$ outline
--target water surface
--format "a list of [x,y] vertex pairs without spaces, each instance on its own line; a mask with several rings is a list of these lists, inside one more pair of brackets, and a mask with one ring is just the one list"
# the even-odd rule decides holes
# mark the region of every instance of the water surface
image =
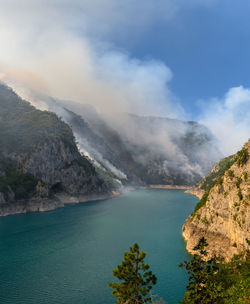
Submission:
[[151,189],[134,191],[112,199],[75,205],[53,211],[42,213],[34,213],[0,218],[0,304],[8,304],[99,304],[110,304],[115,303],[115,299],[111,294],[111,290],[106,283],[112,280],[112,269],[121,263],[123,254],[134,242],[138,242],[142,249],[148,253],[147,260],[159,280],[153,291],[170,303],[180,300],[184,294],[187,278],[184,271],[176,266],[189,256],[185,250],[185,244],[181,236],[181,227],[185,219],[192,211],[198,199],[180,190]]

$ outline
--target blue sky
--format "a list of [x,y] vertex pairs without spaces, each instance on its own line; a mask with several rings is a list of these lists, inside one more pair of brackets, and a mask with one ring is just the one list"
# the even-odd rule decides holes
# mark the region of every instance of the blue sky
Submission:
[[141,115],[157,115],[188,120],[195,120],[207,126],[217,138],[221,148],[226,154],[235,153],[250,136],[250,84],[249,77],[250,59],[250,0],[244,0],[70,0],[0,0],[0,78],[14,88],[19,94],[28,99],[28,91],[33,90],[62,99],[91,104],[100,112],[130,112]]
[[120,35],[114,35],[114,39],[113,43],[129,52],[134,56],[140,58],[156,58],[165,62],[168,67],[173,71],[174,76],[171,82],[171,88],[179,98],[185,110],[189,112],[194,120],[198,118],[200,110],[197,106],[198,99],[206,99],[217,96],[222,97],[229,88],[241,85],[248,87],[250,82],[250,1],[245,0],[235,1],[227,0],[225,1],[218,1],[209,6],[192,6],[181,9],[171,21],[167,21],[161,20],[152,24],[150,28],[140,36],[133,37],[133,32],[131,31],[132,38],[128,39],[128,34]]

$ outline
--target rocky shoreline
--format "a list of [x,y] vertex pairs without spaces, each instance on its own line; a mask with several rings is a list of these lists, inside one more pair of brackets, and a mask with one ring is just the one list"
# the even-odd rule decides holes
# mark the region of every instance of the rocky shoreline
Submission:
[[53,210],[64,207],[67,205],[72,204],[84,203],[85,202],[103,200],[115,197],[121,194],[123,192],[113,191],[107,194],[91,195],[84,195],[76,197],[65,195],[56,196],[51,199],[46,198],[44,199],[40,198],[36,199],[32,199],[28,201],[23,201],[15,202],[15,204],[10,203],[0,204],[0,217],[8,216],[13,215],[20,214],[24,214],[34,212],[44,212]]
[[[91,201],[95,201],[109,199],[120,195],[137,189],[136,187],[126,187],[118,191],[112,191],[111,193],[103,194],[91,195],[71,196],[67,194],[63,194],[57,195],[52,198],[34,198],[29,200],[25,200],[13,203],[8,203],[0,204],[0,217],[8,216],[13,215],[20,214],[24,214],[34,212],[42,212],[51,211],[60,208],[64,207],[70,204],[77,204]],[[186,186],[162,185],[151,185],[147,187],[138,187],[138,189],[165,189],[176,190],[174,189],[183,190],[188,190],[184,192],[190,193],[188,192],[190,187]]]
[[204,190],[194,187],[188,189],[184,192],[190,194],[191,194],[195,196],[200,199],[201,199],[205,192]]

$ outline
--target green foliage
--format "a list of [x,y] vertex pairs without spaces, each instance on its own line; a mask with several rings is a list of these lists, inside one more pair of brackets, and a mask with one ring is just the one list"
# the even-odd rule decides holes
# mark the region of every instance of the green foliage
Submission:
[[247,181],[248,179],[248,173],[246,172],[244,172],[243,177],[244,175],[244,180]]
[[185,261],[184,264],[179,265],[180,267],[184,267],[187,271],[189,275],[189,283],[187,287],[187,291],[182,302],[184,304],[223,304],[250,303],[250,256],[248,251],[245,256],[241,255],[235,256],[231,262],[222,264],[222,260],[214,257],[205,261],[203,260],[207,258],[207,253],[205,249],[207,245],[206,241],[203,237],[194,249],[197,251],[190,262]]
[[209,191],[205,193],[201,199],[197,204],[195,207],[194,212],[195,213],[202,207],[206,205],[204,204],[206,204],[209,193]]
[[236,207],[240,206],[240,202],[234,202],[234,207]]
[[208,220],[205,216],[204,219],[203,217],[201,221],[205,224],[208,224],[209,221]]
[[234,257],[231,262],[224,264],[219,264],[219,270],[214,279],[216,283],[217,282],[222,282],[222,287],[223,303],[231,304],[240,303],[249,303],[250,301],[250,255],[248,251],[245,258],[242,254]]
[[147,303],[151,301],[149,294],[157,280],[154,274],[149,269],[149,265],[144,263],[144,260],[147,254],[143,251],[140,251],[139,245],[136,243],[130,248],[129,252],[124,253],[124,258],[122,264],[118,265],[118,267],[113,270],[113,275],[119,280],[123,282],[119,283],[115,282],[110,282],[108,285],[113,289],[112,294],[117,297],[117,304],[137,304]]
[[76,151],[76,148],[73,135],[70,127],[54,114],[47,111],[40,111],[36,109],[28,103],[20,98],[9,88],[0,84],[0,143],[1,141],[0,151],[4,149],[4,151],[9,153],[14,152],[30,152],[38,145],[52,139],[55,140],[60,140],[72,151]]
[[190,262],[185,261],[184,264],[179,265],[180,267],[184,267],[187,271],[189,275],[189,283],[187,287],[187,292],[184,297],[184,301],[181,303],[192,303],[196,304],[204,303],[202,304],[218,303],[221,298],[221,284],[215,284],[212,278],[218,270],[219,268],[215,258],[210,259],[205,263],[200,256],[206,257],[207,255],[205,248],[207,245],[206,241],[203,237],[194,249],[201,255],[195,254]]
[[[198,186],[201,189],[205,190],[205,192],[203,196],[199,202],[197,204],[194,210],[195,214],[201,207],[205,206],[210,191],[212,187],[216,184],[220,186],[223,184],[223,177],[226,171],[227,170],[231,167],[235,160],[236,156],[237,155],[232,155],[230,156],[225,158],[218,162],[216,166],[216,169],[212,171],[204,178]],[[229,170],[228,172],[230,172],[229,175],[233,175],[233,171]]]
[[243,166],[247,161],[249,156],[248,155],[248,150],[245,148],[244,148],[238,152],[237,155],[236,164],[237,162],[238,166]]
[[241,201],[243,199],[243,195],[242,194],[241,189],[238,189],[238,196]]
[[229,170],[227,171],[230,178],[232,179],[234,176],[234,171],[233,170]]
[[27,173],[23,173],[18,170],[18,167],[16,162],[8,158],[3,157],[0,152],[0,171],[2,174],[0,177],[0,192],[3,193],[6,200],[8,199],[8,195],[11,190],[14,192],[15,198],[18,200],[23,199],[27,199],[32,196],[35,192],[36,186],[39,180],[31,174]]
[[[216,169],[212,171],[204,178],[200,184],[200,188],[206,191],[209,191],[216,182],[219,179],[224,175],[225,171],[229,169],[232,165],[234,162],[236,157],[234,154],[223,159],[217,163],[216,168]],[[232,173],[229,174],[233,174],[233,171],[231,170]]]
[[221,186],[223,183],[223,177],[220,177],[216,182],[217,185]]
[[235,184],[238,189],[240,188],[240,184],[242,183],[242,179],[239,177],[238,176],[236,183]]
[[16,200],[27,199],[32,196],[35,192],[36,186],[38,182],[38,179],[37,179],[32,175],[28,173],[10,172],[7,176],[3,177],[0,177],[0,192],[4,193],[5,198],[7,199],[9,188],[14,192]]

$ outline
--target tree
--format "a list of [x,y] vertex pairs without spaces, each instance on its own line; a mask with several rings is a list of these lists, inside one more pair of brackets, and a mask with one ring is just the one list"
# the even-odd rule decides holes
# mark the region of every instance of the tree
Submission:
[[113,275],[122,282],[121,283],[113,282],[107,284],[113,289],[112,294],[117,297],[117,304],[142,304],[147,303],[151,301],[150,293],[152,289],[152,286],[156,284],[157,279],[150,269],[149,265],[144,263],[144,260],[146,256],[146,252],[140,250],[139,246],[136,242],[130,249],[129,252],[124,253],[124,258],[122,264],[118,265],[118,267],[113,270]]
[[199,255],[195,254],[190,262],[185,261],[184,264],[180,264],[179,267],[184,267],[187,271],[189,275],[189,283],[187,287],[187,293],[185,294],[183,304],[197,304],[224,303],[223,288],[222,283],[216,279],[216,275],[219,270],[218,258],[214,257],[205,261],[202,259],[206,259],[207,255],[205,248],[208,245],[204,237],[202,237],[199,242],[197,246],[193,250],[199,251]]

